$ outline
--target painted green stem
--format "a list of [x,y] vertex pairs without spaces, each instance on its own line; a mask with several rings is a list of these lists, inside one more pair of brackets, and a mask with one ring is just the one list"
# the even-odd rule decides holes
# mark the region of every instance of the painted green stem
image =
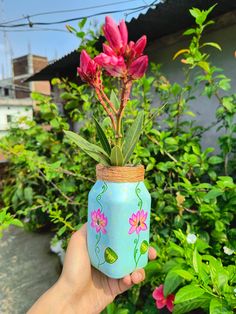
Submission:
[[139,194],[140,194],[141,190],[139,186],[140,182],[136,185],[135,192],[138,198],[138,204],[139,210],[142,210],[143,202]]
[[98,269],[100,265],[100,256],[99,258],[100,249],[98,244],[99,244],[101,237],[101,232],[98,232],[100,233],[96,235],[97,243],[96,241],[95,248],[95,252],[98,262]]
[[107,191],[108,187],[106,183],[107,182],[103,182],[102,191],[97,195],[96,200],[100,206],[101,211],[103,211],[103,206],[101,202],[100,201],[102,197],[103,194]]

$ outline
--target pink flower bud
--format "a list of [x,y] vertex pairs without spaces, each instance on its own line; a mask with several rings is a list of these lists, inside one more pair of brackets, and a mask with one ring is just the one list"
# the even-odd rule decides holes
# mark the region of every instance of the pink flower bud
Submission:
[[130,67],[128,72],[129,76],[131,76],[132,79],[136,79],[141,78],[144,74],[147,68],[148,64],[148,57],[145,55],[138,58],[134,61],[132,63]]
[[111,17],[107,16],[106,15],[105,22],[105,23],[103,27],[104,34],[106,38],[112,49],[119,52],[123,45],[121,36],[120,31],[114,20]]
[[126,24],[124,20],[122,18],[122,20],[119,24],[119,29],[123,45],[123,46],[125,50],[128,40],[128,32]]
[[147,38],[144,34],[135,44],[133,48],[135,51],[135,56],[137,56],[137,57],[142,55],[142,54],[147,42]]
[[96,56],[94,60],[101,66],[112,76],[118,77],[122,76],[126,69],[126,66],[123,57],[119,56],[118,57],[114,55],[112,56],[108,56],[107,54],[103,53],[102,53],[97,56]]
[[104,43],[103,44],[103,51],[106,55],[111,56],[116,55],[114,51],[111,47]]
[[85,50],[82,50],[82,51],[80,55],[80,67],[77,68],[77,71],[83,81],[87,82],[91,85],[93,86],[100,82],[100,71],[97,64],[94,60],[92,60]]

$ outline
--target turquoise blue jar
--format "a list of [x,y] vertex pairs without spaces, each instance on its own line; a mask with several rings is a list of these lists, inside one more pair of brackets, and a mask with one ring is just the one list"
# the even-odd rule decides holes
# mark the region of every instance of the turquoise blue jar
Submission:
[[135,167],[130,166],[120,167],[106,167],[102,165],[98,165],[96,170],[97,174],[97,181],[89,193],[88,202],[88,233],[87,240],[90,259],[93,266],[111,278],[121,278],[137,269],[145,266],[148,261],[149,234],[151,198],[149,193],[144,184],[144,167],[140,165]]

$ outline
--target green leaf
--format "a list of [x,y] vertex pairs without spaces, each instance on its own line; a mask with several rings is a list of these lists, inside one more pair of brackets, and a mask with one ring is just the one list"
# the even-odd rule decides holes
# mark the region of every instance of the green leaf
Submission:
[[116,309],[115,303],[112,302],[112,303],[107,306],[106,309],[106,314],[114,314]]
[[29,204],[32,204],[33,195],[33,191],[31,187],[26,187],[24,190],[24,196],[26,200]]
[[204,197],[203,200],[206,201],[210,201],[215,199],[219,196],[223,194],[223,191],[219,189],[215,188],[214,188],[208,192]]
[[67,227],[65,225],[61,227],[57,232],[58,236],[62,236],[65,232]]
[[93,118],[95,122],[97,133],[102,146],[107,154],[110,155],[111,153],[111,148],[108,140],[102,128],[99,123],[95,117],[93,117]]
[[221,51],[222,51],[222,50],[219,44],[212,42],[208,42],[206,43],[205,43],[201,46],[211,46]]
[[208,73],[210,71],[210,67],[208,62],[204,61],[199,61],[198,64],[198,66],[202,68],[204,71]]
[[126,164],[128,161],[133,152],[138,141],[142,130],[143,121],[144,117],[144,113],[143,112],[139,112],[131,127],[129,129],[125,137],[125,141],[123,147],[124,164]]
[[18,219],[13,218],[15,219],[11,220],[10,221],[11,224],[16,226],[19,227],[23,227],[23,223]]
[[196,33],[196,30],[192,28],[191,28],[187,30],[182,34],[185,35],[190,35]]
[[80,32],[76,32],[76,36],[82,39],[85,37],[86,33],[82,31]]
[[183,248],[180,246],[171,241],[170,240],[169,249],[171,251],[175,251],[173,252],[177,254],[174,255],[177,255],[184,256],[184,252],[185,253]]
[[177,304],[175,304],[173,312],[173,314],[179,314],[190,313],[192,310],[204,307],[208,309],[208,305],[211,297],[207,295],[204,295],[200,297],[199,298],[184,302]]
[[185,270],[181,269],[174,269],[176,270],[172,270],[181,277],[187,280],[192,280],[194,277],[191,273]]
[[115,313],[116,314],[128,314],[131,312],[127,309],[123,308],[124,309],[117,309]]
[[111,165],[116,166],[123,166],[123,157],[122,152],[119,146],[114,146],[111,151],[110,162],[111,160]]
[[104,252],[104,257],[106,262],[110,264],[111,264],[115,263],[118,258],[118,256],[115,252],[114,250],[109,247],[107,247]]
[[116,109],[119,109],[120,105],[120,103],[114,91],[113,90],[111,91],[110,100]]
[[106,166],[109,166],[110,164],[109,156],[107,154],[103,149],[96,145],[90,143],[77,134],[73,132],[69,131],[64,131],[65,134],[67,138],[71,140],[73,142],[88,155],[95,160],[102,164]]
[[149,245],[147,241],[145,240],[143,240],[140,246],[140,252],[141,254],[145,254],[147,252]]
[[211,156],[208,160],[209,163],[213,165],[222,163],[224,161],[222,157],[216,156]]
[[193,267],[196,273],[199,273],[202,267],[202,261],[201,256],[198,252],[196,248],[195,247],[193,254]]
[[80,29],[82,29],[86,23],[87,22],[87,18],[83,18],[82,20],[78,22],[78,25]]
[[210,303],[210,310],[209,308],[210,312],[208,313],[213,314],[233,314],[233,311],[229,310],[223,305],[222,300],[216,298],[212,298],[211,302]]
[[174,291],[183,281],[181,277],[176,273],[174,271],[170,271],[167,275],[165,279],[164,286],[164,296],[166,297]]
[[195,299],[203,295],[205,291],[197,285],[192,284],[183,287],[179,290],[175,296],[175,304],[182,303],[180,302],[185,302],[189,300]]

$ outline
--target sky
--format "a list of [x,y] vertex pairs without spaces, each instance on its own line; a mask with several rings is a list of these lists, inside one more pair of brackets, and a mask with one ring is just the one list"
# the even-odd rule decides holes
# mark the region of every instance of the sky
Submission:
[[[122,10],[123,12],[109,14],[117,21],[123,18],[129,22],[133,17],[137,17],[140,13],[145,13],[148,9],[153,0],[87,0],[86,1],[76,0],[0,0],[0,79],[10,76],[10,63],[11,57],[15,58],[30,53],[48,57],[49,60],[57,59],[65,55],[78,47],[79,43],[79,39],[74,35],[67,31],[65,25],[68,24],[78,29],[78,25],[79,17],[90,15],[95,15],[94,17],[88,18],[87,25],[90,21],[101,25],[106,14],[98,15],[107,11],[113,11]],[[77,21],[45,26],[44,25],[36,26],[34,23],[41,22],[56,22],[69,19],[73,18]],[[22,24],[27,22],[27,26],[18,27],[2,27],[1,25],[5,25],[9,26]],[[54,13],[51,11],[66,11],[68,12]],[[33,26],[29,27],[28,23],[33,23]],[[32,16],[32,15],[43,13],[42,15]],[[72,9],[72,13],[67,11]]]

